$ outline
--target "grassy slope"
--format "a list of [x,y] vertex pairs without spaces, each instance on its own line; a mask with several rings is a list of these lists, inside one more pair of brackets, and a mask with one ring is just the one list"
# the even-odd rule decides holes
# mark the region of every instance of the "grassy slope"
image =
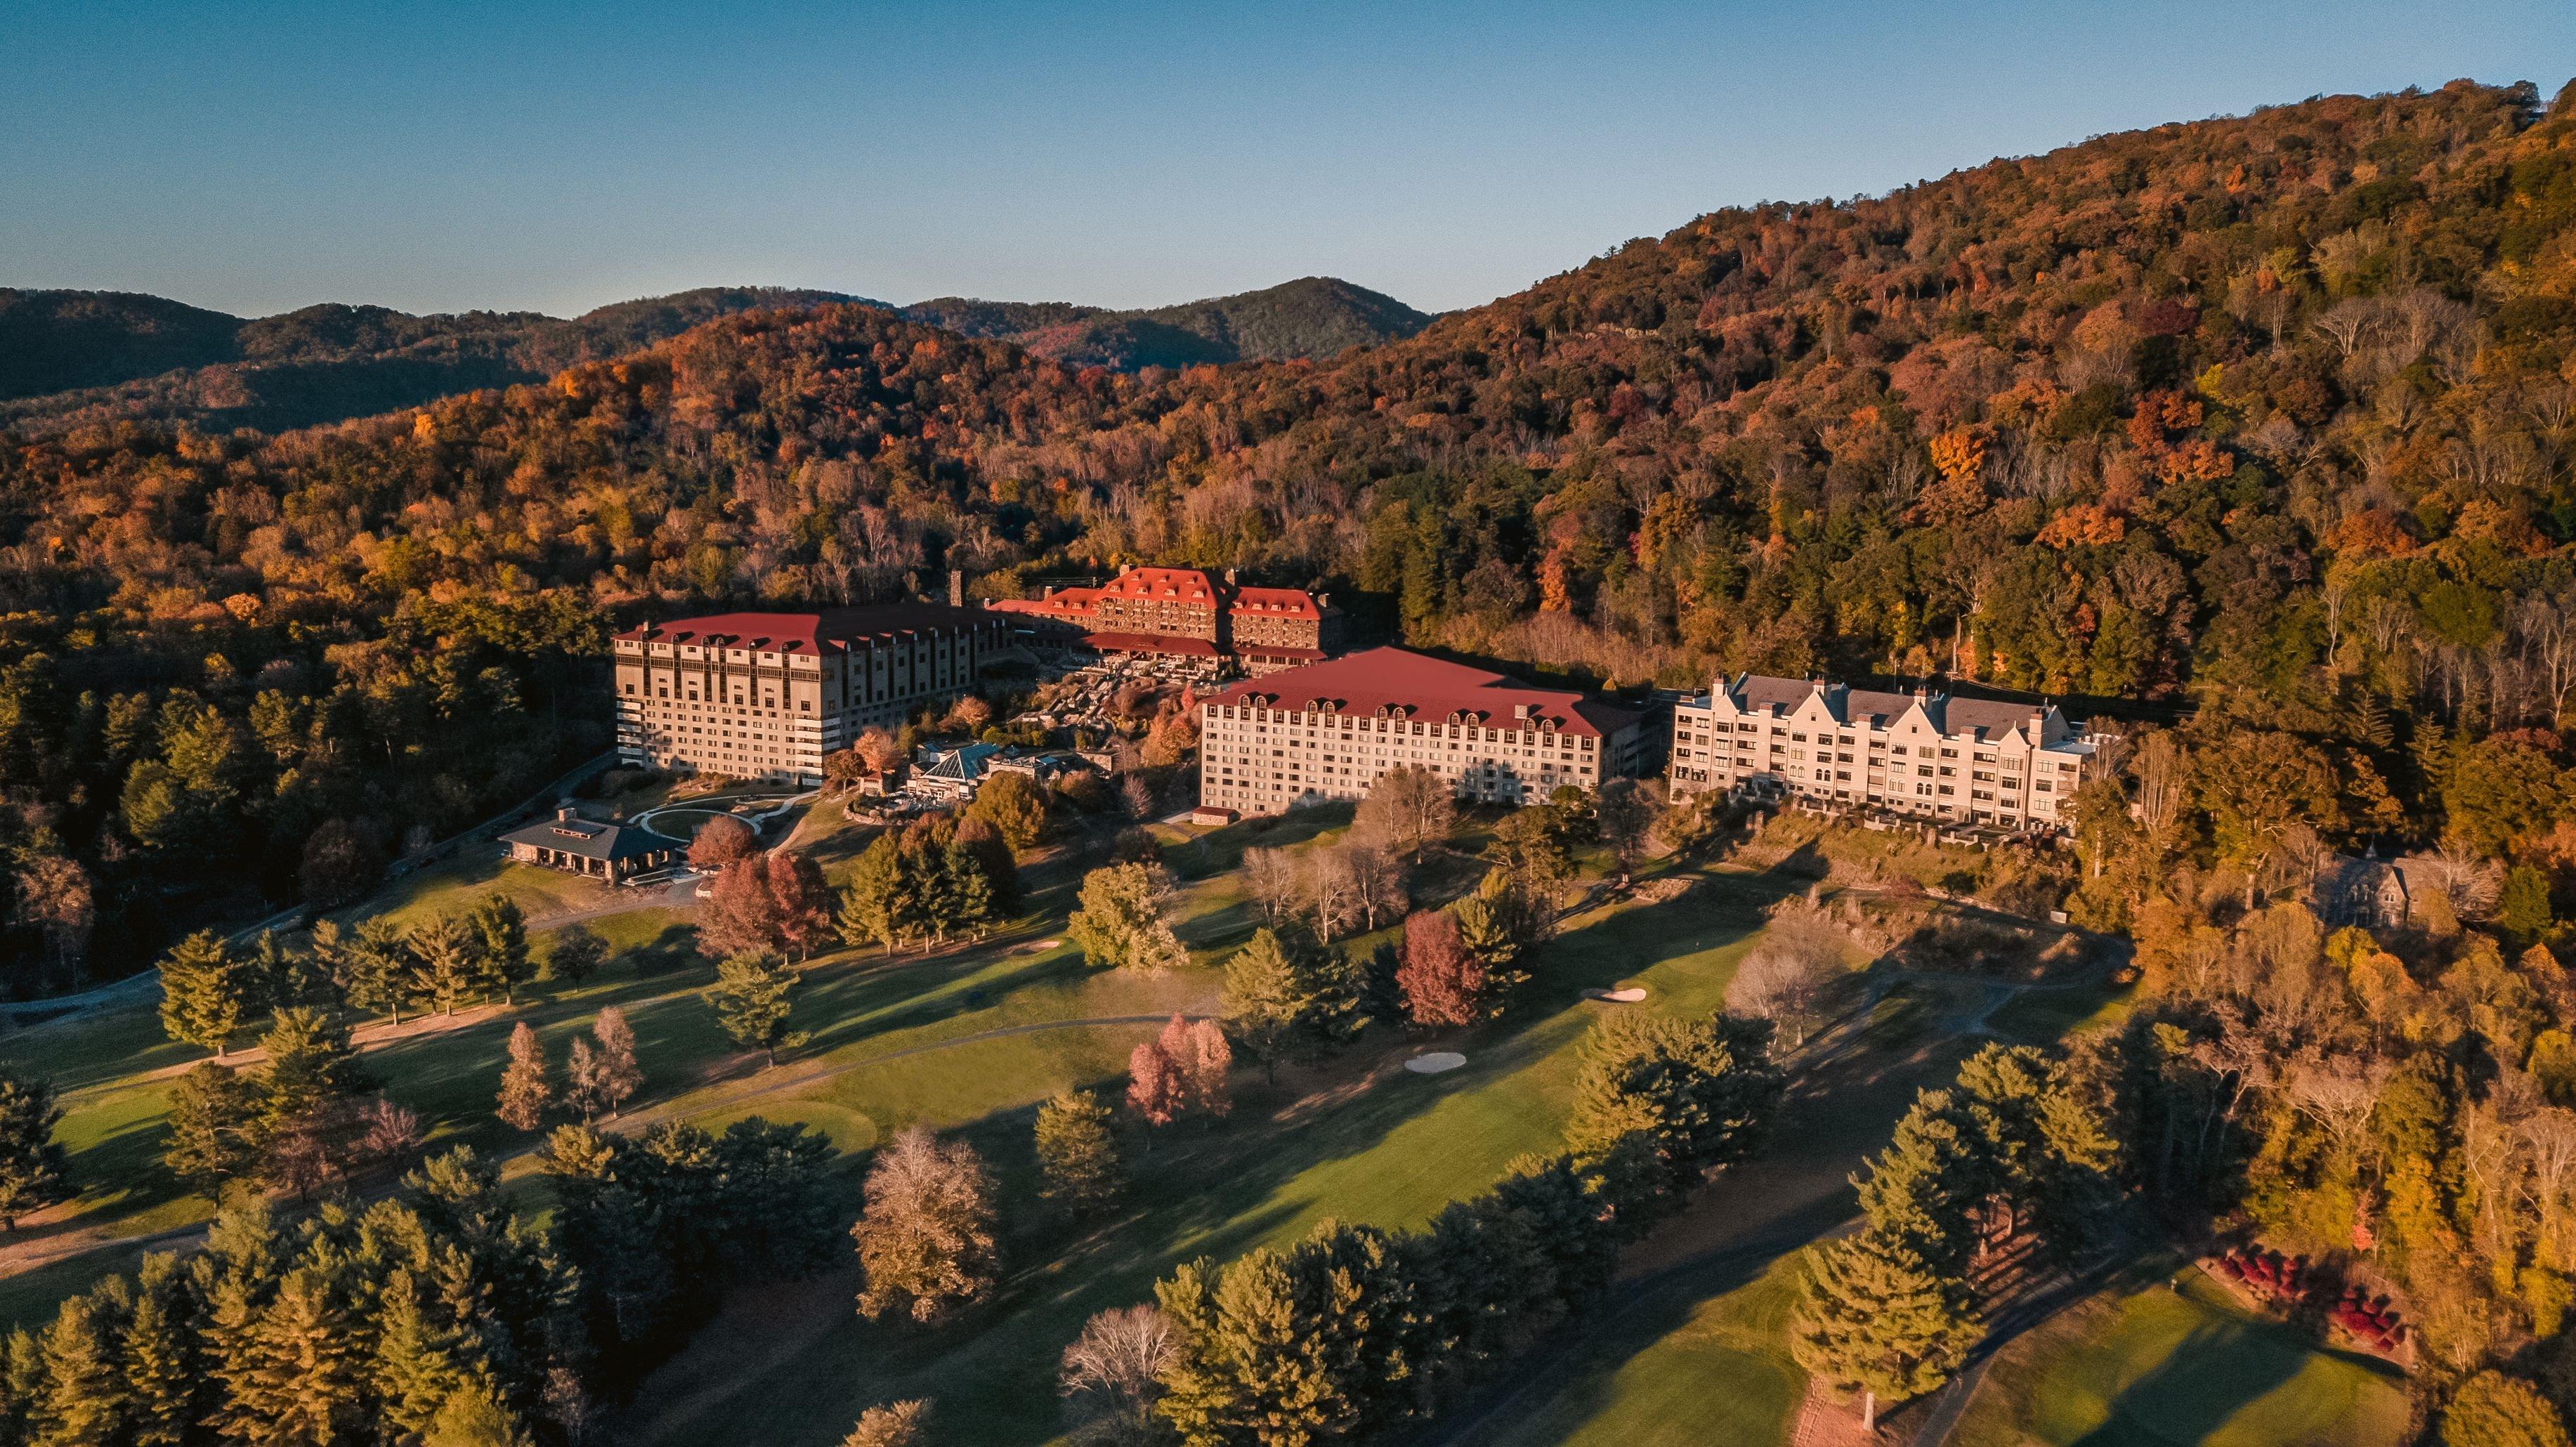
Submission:
[[2405,1388],[2393,1369],[2360,1358],[2317,1350],[2305,1335],[2244,1313],[2194,1269],[2135,1290],[2106,1292],[2080,1304],[2005,1349],[1990,1370],[1951,1438],[1952,1447],[2072,1447],[2292,1447],[2394,1443],[2409,1422]]
[[1737,880],[1717,880],[1689,900],[1650,911],[1627,908],[1586,918],[1553,950],[1529,1010],[1458,1042],[1471,1064],[1452,1074],[1423,1078],[1390,1067],[1408,1048],[1392,1035],[1375,1035],[1333,1068],[1288,1078],[1275,1096],[1246,1085],[1244,1108],[1221,1129],[1176,1128],[1139,1160],[1134,1212],[1077,1240],[1032,1221],[1026,1108],[986,1114],[968,1132],[1003,1174],[1021,1270],[995,1305],[942,1330],[860,1323],[850,1311],[846,1275],[803,1293],[764,1293],[736,1306],[733,1323],[763,1331],[711,1329],[659,1377],[639,1413],[642,1440],[676,1444],[727,1434],[782,1446],[836,1442],[862,1407],[890,1396],[928,1394],[940,1399],[943,1442],[1045,1443],[1062,1429],[1052,1387],[1056,1358],[1089,1313],[1146,1299],[1153,1280],[1196,1254],[1227,1258],[1257,1245],[1292,1242],[1328,1216],[1392,1226],[1420,1224],[1445,1203],[1486,1187],[1518,1153],[1554,1149],[1568,1107],[1580,1035],[1597,1006],[1571,1003],[1578,988],[1636,977],[1648,983],[1662,1009],[1713,1009],[1758,923],[1759,892]]

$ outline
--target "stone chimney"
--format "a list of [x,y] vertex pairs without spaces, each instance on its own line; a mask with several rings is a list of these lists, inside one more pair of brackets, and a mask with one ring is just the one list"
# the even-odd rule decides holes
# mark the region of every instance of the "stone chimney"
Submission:
[[572,822],[578,819],[578,812],[575,806],[568,804],[563,804],[558,807],[555,817],[558,822]]
[[964,607],[964,598],[965,579],[962,569],[951,568],[948,573],[948,602],[951,607]]

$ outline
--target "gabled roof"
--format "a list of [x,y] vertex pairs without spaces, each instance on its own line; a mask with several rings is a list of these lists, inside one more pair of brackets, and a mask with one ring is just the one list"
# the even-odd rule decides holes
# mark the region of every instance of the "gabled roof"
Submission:
[[[2035,716],[2055,715],[2055,708],[1935,693],[1917,694],[1847,688],[1840,684],[1745,674],[1726,686],[1726,691],[1744,711],[1790,713],[1821,691],[1827,708],[1839,724],[1874,721],[1882,726],[1894,723],[1919,705],[1933,729],[1951,737],[1966,736],[1989,742],[2023,729]],[[2031,735],[2035,744],[2045,732],[2045,726]]]
[[1230,611],[1238,615],[1285,617],[1315,619],[1321,617],[1321,610],[1314,595],[1302,589],[1259,587],[1244,587],[1239,589]]
[[826,609],[810,612],[733,612],[644,624],[616,635],[618,639],[683,645],[716,646],[786,653],[839,653],[853,646],[894,641],[917,633],[963,631],[990,623],[979,611],[923,602]]
[[613,861],[679,848],[675,841],[634,825],[558,815],[502,835],[502,843],[528,844],[586,858]]
[[[1539,688],[1501,674],[1395,647],[1380,647],[1234,684],[1204,700],[1212,705],[1254,705],[1286,710],[1372,716],[1388,711],[1408,719],[1433,723],[1468,722],[1487,727],[1513,728],[1547,719],[1562,733],[1603,736],[1634,721],[1635,714],[1574,691]],[[1526,721],[1515,711],[1525,704],[1531,713]]]
[[1217,601],[1218,586],[1204,570],[1152,567],[1136,567],[1127,570],[1097,590],[1097,597],[1147,601],[1176,602],[1214,606]]

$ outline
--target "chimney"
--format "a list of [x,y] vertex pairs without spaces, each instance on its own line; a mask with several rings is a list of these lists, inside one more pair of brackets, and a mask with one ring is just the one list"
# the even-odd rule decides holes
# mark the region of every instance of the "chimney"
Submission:
[[948,574],[948,599],[950,607],[964,607],[964,575],[962,569],[951,568]]
[[568,804],[558,806],[555,817],[558,822],[572,822],[578,818],[578,812],[575,806]]

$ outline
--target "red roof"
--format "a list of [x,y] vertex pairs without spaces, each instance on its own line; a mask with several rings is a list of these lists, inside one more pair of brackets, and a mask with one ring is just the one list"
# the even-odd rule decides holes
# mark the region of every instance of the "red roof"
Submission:
[[1096,591],[1096,596],[1156,601],[1176,601],[1213,605],[1216,600],[1217,585],[1204,570],[1136,566],[1127,570]]
[[1066,619],[1088,619],[1103,599],[1173,602],[1214,607],[1220,603],[1232,614],[1319,620],[1324,609],[1312,593],[1302,589],[1235,586],[1196,569],[1136,567],[1099,587],[1064,587],[1041,599],[1000,600],[989,605],[997,611]]
[[1305,590],[1263,587],[1242,587],[1230,608],[1231,613],[1270,616],[1285,616],[1309,619],[1320,618],[1320,610],[1313,595]]
[[735,612],[646,624],[617,634],[617,639],[752,649],[767,652],[838,652],[847,647],[924,631],[966,631],[989,622],[976,611],[935,604],[893,604],[802,612]]
[[1515,709],[1526,704],[1530,721],[1553,720],[1557,731],[1602,736],[1633,721],[1631,713],[1573,691],[1538,688],[1503,675],[1400,648],[1381,647],[1233,684],[1205,701],[1211,705],[1256,705],[1280,709],[1372,716],[1391,708],[1425,722],[1472,721],[1486,727],[1517,727],[1524,721]]

